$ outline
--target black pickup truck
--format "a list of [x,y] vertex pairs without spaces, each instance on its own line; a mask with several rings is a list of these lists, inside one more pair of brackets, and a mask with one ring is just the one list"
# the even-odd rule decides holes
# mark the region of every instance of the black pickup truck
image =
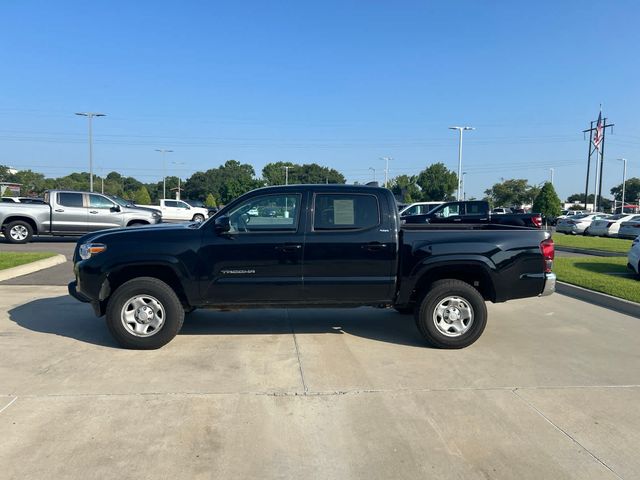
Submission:
[[512,299],[552,294],[556,279],[551,270],[554,253],[553,242],[545,231],[487,224],[443,225],[401,225],[392,193],[387,189],[364,186],[328,185],[291,185],[254,190],[233,201],[206,222],[113,229],[88,235],[79,240],[74,253],[75,281],[69,284],[69,293],[80,301],[91,303],[97,316],[106,315],[108,328],[121,346],[149,350],[166,345],[180,330],[185,314],[196,308],[333,307],[393,307],[401,313],[414,313],[419,331],[431,345],[442,348],[460,348],[472,344],[483,332],[487,318],[485,301],[502,302]]
[[488,202],[484,201],[456,201],[444,203],[425,214],[404,216],[402,218],[403,223],[413,224],[434,223],[483,223],[501,225],[523,226],[533,228],[541,228],[542,224],[542,217],[540,213],[503,213],[499,214],[491,212]]

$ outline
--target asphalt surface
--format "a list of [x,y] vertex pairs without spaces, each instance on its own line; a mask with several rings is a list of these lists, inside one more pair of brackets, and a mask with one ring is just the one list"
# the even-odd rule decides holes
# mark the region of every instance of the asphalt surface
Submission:
[[[312,310],[196,311],[188,317],[181,333],[168,346],[156,351],[129,351],[117,348],[102,319],[95,318],[90,307],[69,297],[64,286],[70,278],[70,262],[60,271],[49,269],[39,277],[54,284],[33,286],[37,278],[17,280],[23,285],[0,284],[0,478],[314,478],[413,479],[418,478],[493,479],[629,479],[640,478],[640,408],[640,320],[560,295],[488,305],[490,320],[482,338],[469,348],[452,352],[425,347],[411,317],[377,309]],[[70,255],[75,241],[54,240],[23,245],[0,244],[0,250],[53,251]]]
[[425,347],[410,317],[387,310],[264,310],[233,312],[196,311],[189,316],[179,337],[158,351],[128,351],[117,348],[101,319],[94,318],[90,307],[70,298],[63,287],[2,285],[0,289],[0,450],[1,478],[312,478],[413,479],[417,478],[496,479],[632,479],[640,477],[640,408],[640,320],[558,295],[489,306],[490,321],[481,339],[468,349],[447,351]]

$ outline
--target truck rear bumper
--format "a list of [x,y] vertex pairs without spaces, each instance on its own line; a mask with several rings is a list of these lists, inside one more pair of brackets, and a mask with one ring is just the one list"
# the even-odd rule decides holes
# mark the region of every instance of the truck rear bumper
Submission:
[[545,275],[545,282],[543,290],[540,296],[546,296],[550,295],[555,292],[556,286],[556,275],[553,273],[548,273],[546,274]]

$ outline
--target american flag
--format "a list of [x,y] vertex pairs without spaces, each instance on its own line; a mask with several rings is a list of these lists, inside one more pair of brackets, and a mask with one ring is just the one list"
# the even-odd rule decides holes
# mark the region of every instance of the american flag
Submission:
[[603,133],[602,115],[600,111],[596,127],[595,134],[593,138],[593,143],[595,147],[598,151],[600,150],[600,146],[602,141]]

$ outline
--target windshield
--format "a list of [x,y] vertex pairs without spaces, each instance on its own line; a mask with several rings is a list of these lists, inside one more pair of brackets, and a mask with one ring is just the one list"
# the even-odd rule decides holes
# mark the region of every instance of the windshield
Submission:
[[115,202],[121,206],[133,206],[133,204],[129,201],[117,196],[109,196],[109,198],[110,198],[115,201]]

